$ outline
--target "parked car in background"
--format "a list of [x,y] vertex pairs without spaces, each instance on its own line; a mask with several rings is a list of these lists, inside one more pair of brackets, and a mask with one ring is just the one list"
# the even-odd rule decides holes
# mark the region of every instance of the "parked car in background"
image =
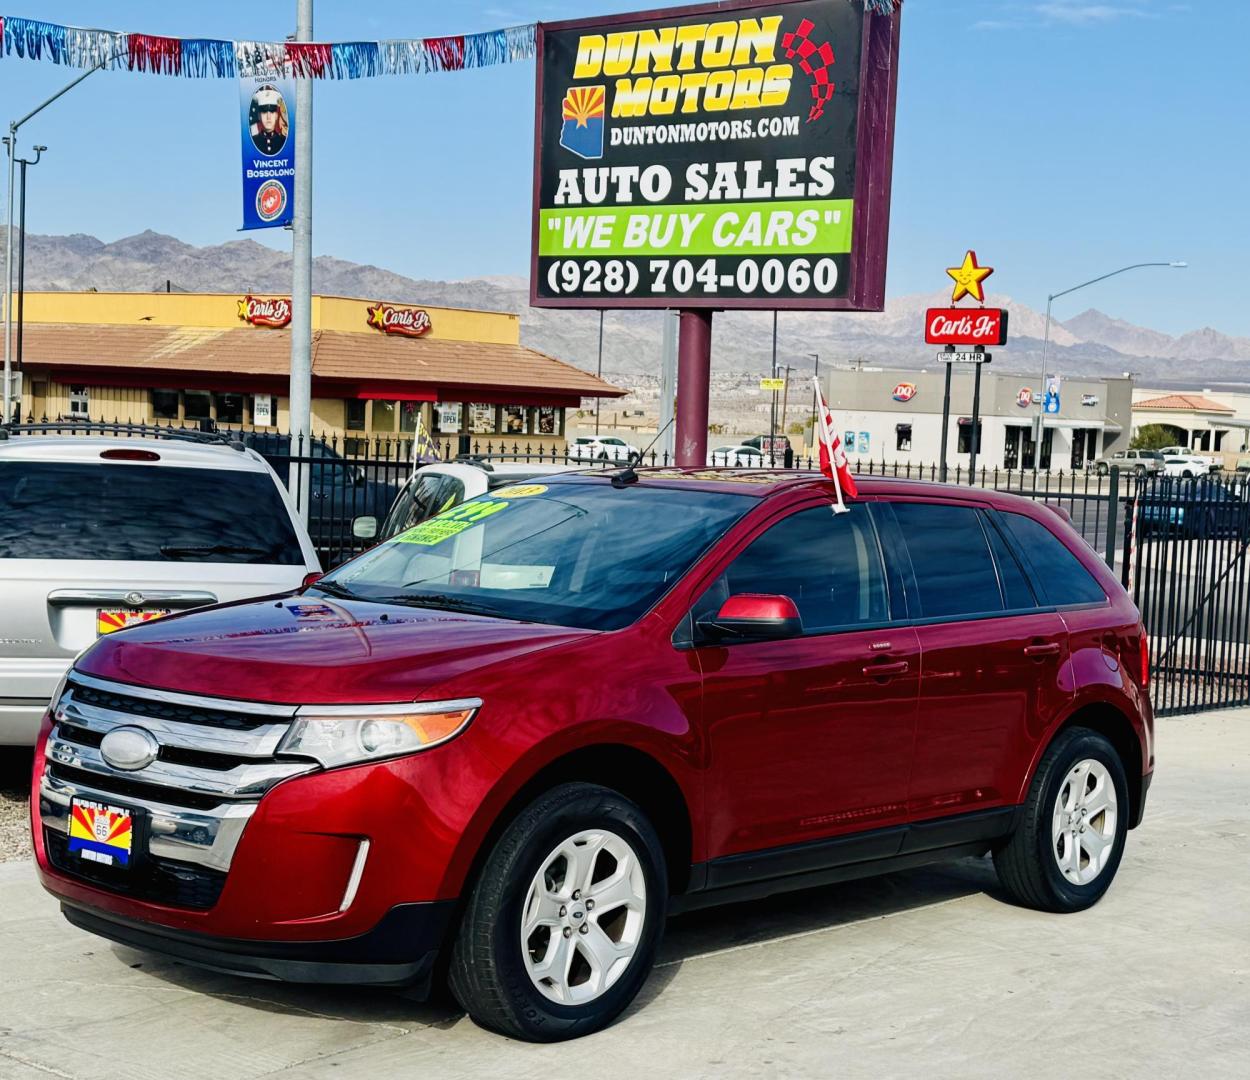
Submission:
[[783,434],[773,435],[758,435],[743,441],[743,445],[758,449],[767,458],[771,457],[776,464],[782,464],[787,452],[792,452],[792,448],[789,438]]
[[[353,522],[363,516],[384,517],[396,497],[406,473],[400,471],[398,459],[393,468],[379,469],[376,464],[368,471],[320,440],[312,440],[310,454],[305,451],[299,455],[311,459],[307,464],[309,490],[308,531],[328,566],[335,565],[354,551]],[[265,432],[241,432],[240,437],[244,445],[254,449],[268,461],[283,484],[290,487],[292,440],[290,435]]]
[[567,445],[567,456],[572,460],[589,462],[598,461],[628,462],[632,458],[637,458],[641,454],[637,447],[615,436],[580,436],[575,438]]
[[1100,475],[1107,475],[1113,465],[1123,471],[1130,471],[1139,476],[1148,474],[1153,475],[1163,472],[1163,456],[1159,451],[1145,450],[1121,450],[1098,459],[1095,463],[1096,472]]
[[7,433],[0,428],[0,713],[0,744],[32,745],[47,705],[75,656],[101,637],[133,625],[200,606],[295,590],[320,571],[315,549],[273,471],[257,453],[219,443],[98,436],[61,437]]
[[[225,972],[274,978],[426,987],[437,970],[475,1021],[516,1038],[550,1041],[591,1033],[621,1014],[648,978],[668,914],[952,858],[992,853],[1004,893],[1026,907],[1071,914],[1094,905],[1113,882],[1130,830],[1141,821],[1154,763],[1147,642],[1134,604],[1096,552],[1050,507],[1001,492],[864,477],[847,513],[831,514],[832,484],[811,474],[637,468],[580,472],[499,488],[456,506],[370,550],[289,600],[211,608],[102,638],[78,659],[44,727],[34,766],[33,831],[40,878],[72,924],[107,938]],[[1105,921],[1066,920],[1055,928],[1068,955],[1094,955],[1105,940]],[[748,976],[722,994],[759,994]]]
[[1243,457],[1238,459],[1236,466],[1236,472],[1239,474],[1243,474],[1250,473],[1250,457]]
[[356,518],[353,531],[358,538],[386,540],[458,504],[496,489],[577,469],[576,465],[498,461],[475,459],[431,464],[420,467],[403,487],[380,525],[375,517]]
[[766,463],[764,452],[756,447],[745,445],[738,446],[722,446],[711,451],[708,456],[708,464],[712,466],[722,466],[756,468],[764,467]]
[[1245,499],[1244,485],[1232,486],[1205,475],[1197,479],[1161,478],[1142,490],[1137,501],[1138,527],[1144,534],[1166,532],[1180,538],[1193,539],[1237,538],[1250,540],[1250,503]]
[[1195,467],[1194,475],[1199,475],[1203,473],[1221,471],[1223,466],[1223,460],[1221,456],[1197,453],[1191,449],[1180,446],[1163,447],[1159,452],[1166,458],[1182,458]]
[[1194,478],[1198,476],[1207,474],[1206,466],[1192,458],[1167,455],[1164,456],[1162,475],[1174,478]]

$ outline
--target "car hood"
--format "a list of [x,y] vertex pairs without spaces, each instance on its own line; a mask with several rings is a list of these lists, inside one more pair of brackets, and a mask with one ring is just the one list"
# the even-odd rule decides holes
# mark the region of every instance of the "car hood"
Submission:
[[[217,607],[143,624],[103,637],[74,664],[84,674],[160,689],[262,702],[301,704],[401,702],[434,695],[439,687],[533,652],[592,636],[596,632],[430,609],[352,602],[305,596]],[[451,690],[468,694],[468,684]]]

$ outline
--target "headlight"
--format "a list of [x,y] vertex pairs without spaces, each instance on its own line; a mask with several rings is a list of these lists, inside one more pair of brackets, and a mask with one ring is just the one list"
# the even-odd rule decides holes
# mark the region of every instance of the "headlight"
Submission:
[[426,749],[451,739],[466,727],[482,704],[481,699],[473,699],[391,705],[336,706],[303,706],[278,748],[278,752],[313,758],[326,768],[400,756]]

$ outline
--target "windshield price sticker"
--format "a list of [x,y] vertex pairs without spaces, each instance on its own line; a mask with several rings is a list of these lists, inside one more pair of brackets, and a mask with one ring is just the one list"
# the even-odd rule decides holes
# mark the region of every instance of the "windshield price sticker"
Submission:
[[872,127],[893,128],[888,96],[865,124],[865,146],[860,146],[861,98],[879,98],[882,85],[862,62],[868,18],[861,3],[794,0],[725,9],[708,5],[631,16],[541,26],[532,294],[535,302],[654,306],[670,299],[697,306],[759,306],[772,300],[812,301],[812,306],[854,307],[855,245],[869,246],[854,223],[867,209],[856,190],[878,157]]
[[541,494],[547,491],[547,486],[540,484],[525,484],[523,485],[516,485],[499,489],[492,493],[495,498],[508,499],[528,497]]
[[396,536],[392,542],[433,546],[455,536],[508,507],[509,503],[505,501],[472,500],[455,506]]

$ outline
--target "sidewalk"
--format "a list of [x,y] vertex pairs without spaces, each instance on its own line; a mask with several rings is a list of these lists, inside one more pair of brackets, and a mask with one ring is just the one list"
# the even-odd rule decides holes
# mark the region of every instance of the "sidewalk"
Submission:
[[188,968],[110,945],[67,925],[25,861],[0,864],[0,1075],[8,1080],[145,1080],[292,1077],[381,1080],[393,1077],[639,1077],[944,1077],[1232,1078],[1250,1072],[1250,709],[1159,722],[1158,767],[1145,822],[1131,837],[1120,875],[1104,902],[1081,916],[1049,916],[1013,907],[1002,901],[988,860],[972,860],[687,916],[671,923],[659,966],[635,1007],[613,1029],[577,1042],[548,1047],[519,1044],[486,1034],[458,1013],[379,991],[324,990],[241,980]]

